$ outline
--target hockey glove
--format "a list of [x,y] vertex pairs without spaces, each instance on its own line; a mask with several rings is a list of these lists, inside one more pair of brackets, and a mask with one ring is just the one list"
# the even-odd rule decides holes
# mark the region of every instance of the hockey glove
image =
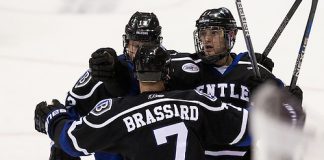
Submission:
[[52,140],[53,136],[53,131],[55,124],[61,120],[62,119],[68,119],[68,115],[67,111],[64,106],[58,100],[54,99],[52,101],[53,104],[51,105],[47,105],[47,103],[45,101],[41,102],[36,106],[34,118],[35,124],[35,129],[40,132],[49,135]]
[[51,152],[50,155],[49,160],[81,160],[80,157],[73,157],[64,152],[62,149],[58,148],[53,145],[51,148]]
[[116,69],[116,63],[118,62],[116,53],[114,49],[110,48],[100,48],[94,52],[89,60],[89,66],[91,70],[91,75],[93,78],[94,79],[98,81],[106,81],[114,77],[115,77],[116,72],[115,67]]
[[256,53],[255,54],[257,62],[264,66],[266,68],[270,71],[272,72],[274,65],[274,61],[273,63],[272,59],[268,58],[269,57],[262,55],[264,54]]
[[122,64],[117,58],[117,56],[115,50],[111,48],[101,48],[92,54],[92,55],[89,61],[89,65],[91,70],[91,75],[93,78],[95,80],[104,82],[104,84],[108,92],[114,97],[123,96],[129,91],[131,82],[131,75],[128,69],[127,64]]
[[292,90],[289,90],[289,87],[285,87],[283,90],[282,98],[283,110],[283,116],[287,118],[286,119],[294,125],[302,127],[303,126],[304,126],[306,115],[302,107],[302,92],[300,88],[298,87]]
[[295,88],[291,89],[290,90],[290,86],[287,86],[285,87],[287,91],[288,89],[290,93],[295,96],[300,104],[302,104],[303,98],[303,92],[300,87],[296,86]]

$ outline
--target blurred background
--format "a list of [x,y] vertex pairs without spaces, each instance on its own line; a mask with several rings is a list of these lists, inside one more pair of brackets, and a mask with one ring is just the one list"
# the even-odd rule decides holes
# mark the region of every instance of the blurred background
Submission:
[[[195,28],[195,22],[203,11],[211,8],[226,7],[230,9],[240,25],[234,0],[138,0],[45,0],[0,0],[0,68],[1,72],[0,99],[1,114],[0,119],[0,159],[18,160],[27,158],[37,160],[48,159],[50,141],[46,136],[36,132],[33,123],[34,109],[37,103],[43,100],[50,100],[55,97],[64,103],[66,94],[73,86],[80,76],[87,70],[89,56],[97,49],[103,47],[112,47],[120,54],[122,54],[122,36],[125,26],[132,14],[137,11],[154,12],[158,17],[162,27],[163,45],[168,49],[172,49],[183,52],[194,52],[193,32]],[[304,106],[308,114],[306,126],[314,130],[324,123],[317,117],[323,117],[324,113],[321,102],[324,97],[324,80],[323,71],[324,65],[322,51],[324,20],[319,17],[324,14],[324,7],[322,1],[319,1],[299,78],[297,84],[304,90]],[[270,1],[262,0],[242,1],[253,45],[256,52],[262,52],[292,5],[295,0],[274,0]],[[301,4],[269,55],[275,63],[274,74],[289,85],[311,5],[311,0],[304,0]],[[243,33],[239,32],[233,52],[238,52],[246,51]],[[83,159],[93,159],[91,156]]]

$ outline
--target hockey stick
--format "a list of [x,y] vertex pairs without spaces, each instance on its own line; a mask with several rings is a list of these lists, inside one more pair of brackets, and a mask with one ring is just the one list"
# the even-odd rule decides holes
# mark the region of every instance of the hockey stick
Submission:
[[250,58],[253,69],[254,74],[257,78],[261,78],[261,77],[258,66],[255,55],[251,40],[247,24],[245,15],[243,10],[243,6],[242,5],[241,0],[236,0],[236,4],[240,20],[241,23],[244,36],[244,37],[248,51]]
[[269,56],[268,55],[278,39],[288,23],[293,15],[294,15],[295,12],[299,6],[302,0],[296,0],[290,9],[280,25],[276,32],[271,39],[262,54],[265,56]]
[[312,0],[312,3],[308,19],[304,33],[300,47],[300,48],[296,62],[292,77],[290,85],[290,89],[294,89],[296,86],[296,84],[299,74],[302,62],[305,52],[305,50],[309,36],[311,29],[315,13],[318,1],[319,0]]

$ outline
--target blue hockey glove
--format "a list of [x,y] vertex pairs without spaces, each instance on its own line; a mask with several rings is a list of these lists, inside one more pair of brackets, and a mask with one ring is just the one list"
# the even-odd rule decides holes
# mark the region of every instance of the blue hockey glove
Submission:
[[44,101],[37,104],[35,111],[34,119],[35,125],[35,129],[40,132],[46,134],[48,134],[52,139],[53,133],[53,126],[55,126],[55,123],[62,119],[68,119],[68,115],[67,111],[64,106],[58,100],[54,99],[52,101],[53,104],[49,105]]

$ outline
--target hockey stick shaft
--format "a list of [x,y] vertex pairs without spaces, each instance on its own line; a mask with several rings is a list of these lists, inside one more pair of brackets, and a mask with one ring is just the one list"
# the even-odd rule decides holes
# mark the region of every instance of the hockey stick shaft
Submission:
[[296,62],[292,77],[290,85],[290,89],[294,89],[296,86],[297,80],[299,76],[301,66],[307,44],[311,29],[315,13],[317,6],[318,0],[312,0],[312,3],[309,15],[304,33],[300,47],[300,48]]
[[261,78],[261,77],[255,55],[251,40],[250,35],[247,24],[245,15],[243,9],[242,3],[241,0],[235,0],[240,20],[241,23],[244,36],[244,37],[249,54],[249,55],[253,69],[254,74],[257,78]]
[[291,18],[294,14],[297,9],[302,1],[303,0],[296,0],[290,9],[285,17],[281,23],[279,27],[269,42],[267,46],[263,52],[262,54],[265,56],[269,56],[268,55],[278,39],[289,22]]

